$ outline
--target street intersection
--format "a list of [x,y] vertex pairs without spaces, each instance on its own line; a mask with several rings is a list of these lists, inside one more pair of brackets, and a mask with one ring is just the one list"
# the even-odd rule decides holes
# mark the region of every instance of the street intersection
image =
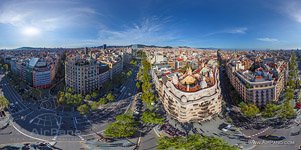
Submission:
[[91,112],[87,115],[80,115],[76,110],[65,110],[65,108],[57,105],[53,96],[49,95],[49,97],[32,102],[24,100],[22,98],[14,89],[3,75],[0,76],[0,84],[2,88],[2,93],[11,103],[8,110],[10,115],[10,126],[2,130],[0,136],[0,144],[23,142],[42,141],[46,141],[50,142],[53,141],[57,142],[64,141],[62,142],[71,141],[85,141],[103,132],[107,124],[113,121],[115,116],[119,114],[124,113],[133,99],[133,97],[137,91],[135,83],[135,79],[138,69],[136,68],[133,73],[123,85],[126,89],[117,97],[115,102],[109,103],[95,111]]

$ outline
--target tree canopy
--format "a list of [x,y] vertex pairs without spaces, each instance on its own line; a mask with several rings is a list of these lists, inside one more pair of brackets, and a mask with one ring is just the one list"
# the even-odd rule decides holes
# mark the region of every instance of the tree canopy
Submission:
[[230,145],[223,140],[219,138],[211,137],[206,137],[208,136],[201,137],[200,135],[194,134],[195,135],[190,135],[187,137],[175,137],[171,138],[167,137],[163,137],[159,138],[158,146],[157,149],[160,150],[173,149],[177,150],[190,149],[195,149],[214,150],[237,150],[239,149],[235,147]]
[[262,113],[263,118],[264,117],[268,117],[266,118],[270,117],[274,117],[277,113],[276,111],[280,110],[278,109],[280,108],[276,105],[271,103],[268,103],[265,107]]
[[90,106],[92,110],[95,110],[99,107],[100,103],[99,103],[95,101],[94,101],[90,103]]
[[285,92],[285,99],[288,100],[292,100],[294,98],[294,94],[293,91],[294,93],[293,89],[289,88],[287,88]]
[[61,105],[65,104],[73,106],[75,106],[75,107],[80,105],[81,104],[83,100],[83,96],[80,94],[75,94],[75,91],[71,88],[66,88],[66,90],[65,91],[61,91],[58,93],[56,99],[57,97],[57,103]]
[[85,100],[90,100],[91,99],[91,95],[89,94],[88,93],[85,97]]
[[280,113],[280,117],[284,119],[290,119],[295,117],[296,115],[296,113],[291,103],[292,99],[293,101],[294,95],[294,89],[293,91],[292,87],[290,87],[285,90],[285,100],[281,106],[280,109],[281,107]]
[[65,93],[60,91],[57,95],[57,103],[60,105],[66,104],[66,102]]
[[111,92],[106,95],[106,99],[111,102],[113,102],[115,99],[115,97]]
[[8,107],[9,106],[9,102],[4,96],[0,96],[0,110],[4,110],[3,109]]
[[81,114],[83,115],[88,113],[89,111],[89,106],[87,104],[82,104],[84,105],[80,105],[78,108],[77,106],[77,109],[80,113]]
[[148,110],[146,111],[142,114],[141,120],[146,123],[159,124],[163,124],[164,122],[164,118],[158,116],[155,112],[152,112]]
[[130,77],[132,75],[132,71],[131,70],[127,72],[127,77]]
[[107,126],[104,132],[105,136],[116,138],[121,138],[133,136],[137,131],[136,127],[136,123],[131,115],[127,114],[124,114],[116,116],[116,121],[112,123]]
[[5,71],[8,71],[9,67],[8,68],[8,64],[4,64],[3,67]]
[[252,104],[248,104],[242,103],[240,104],[241,112],[242,112],[244,116],[249,117],[251,118],[256,116],[256,115],[260,113],[260,110],[259,109],[256,105]]
[[97,91],[92,92],[92,95],[91,95],[93,99],[95,99],[99,96],[98,95]]
[[296,115],[295,110],[294,110],[292,105],[291,105],[290,101],[286,101],[282,104],[281,108],[280,115],[281,118],[286,119],[290,119],[295,117]]
[[108,103],[108,100],[105,98],[100,98],[98,102],[100,103],[98,104],[104,104]]
[[[148,108],[151,109],[152,109],[152,103],[156,100],[155,96],[152,91],[152,85],[150,81],[151,77],[149,74],[149,72],[151,68],[151,64],[145,59],[143,59],[142,62],[143,65],[142,68],[141,67],[138,74],[139,76],[139,80],[141,77],[142,87],[142,94],[141,99],[146,103]],[[140,85],[137,85],[136,83],[137,88],[139,86],[140,88]]]

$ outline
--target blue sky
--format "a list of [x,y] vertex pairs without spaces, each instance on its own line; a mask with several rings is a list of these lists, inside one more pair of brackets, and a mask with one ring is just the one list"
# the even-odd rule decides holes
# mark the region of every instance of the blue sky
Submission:
[[192,0],[89,0],[19,0],[0,0],[0,48],[14,48],[24,46],[53,47],[73,47],[98,46],[104,43],[111,45],[125,45],[138,43],[142,44],[159,45],[202,47],[231,48],[255,48],[264,49],[268,48],[275,49],[283,48],[287,49],[294,48],[301,48],[301,0]]

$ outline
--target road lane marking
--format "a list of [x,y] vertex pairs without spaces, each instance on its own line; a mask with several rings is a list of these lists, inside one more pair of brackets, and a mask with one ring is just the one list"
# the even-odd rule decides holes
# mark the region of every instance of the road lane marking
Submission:
[[35,119],[43,115],[51,115],[58,116],[56,114],[50,113],[43,113],[39,115],[30,120],[29,123],[32,123],[34,119]]
[[268,127],[263,130],[255,134],[251,135],[248,136],[241,132],[244,136],[248,137],[248,138],[256,136],[263,133],[267,131],[270,127]]
[[[52,140],[56,140],[58,135],[59,135],[59,132],[61,127],[61,121],[62,121],[62,117],[60,117],[60,121],[58,122],[58,120],[56,119],[56,124],[58,125],[57,133],[56,134]],[[60,123],[59,123],[60,122]]]
[[[79,131],[77,130],[77,126],[76,123],[77,125],[76,121],[76,117],[73,117],[73,124],[76,130],[74,131]],[[81,135],[76,132],[75,135],[77,135],[83,142],[84,139]]]
[[34,137],[26,134],[21,131],[16,127],[12,121],[11,122],[12,124],[15,130],[16,130],[20,133],[25,136],[36,140],[50,142],[47,140],[43,139]]

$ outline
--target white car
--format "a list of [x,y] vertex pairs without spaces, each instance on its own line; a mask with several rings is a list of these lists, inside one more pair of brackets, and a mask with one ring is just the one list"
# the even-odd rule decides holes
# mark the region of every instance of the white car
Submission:
[[134,114],[139,114],[139,112],[138,111],[134,111]]
[[230,124],[228,125],[224,128],[229,129],[233,126]]
[[228,130],[229,129],[223,128],[222,131],[227,132]]
[[228,107],[226,107],[226,111],[229,112],[232,110]]

